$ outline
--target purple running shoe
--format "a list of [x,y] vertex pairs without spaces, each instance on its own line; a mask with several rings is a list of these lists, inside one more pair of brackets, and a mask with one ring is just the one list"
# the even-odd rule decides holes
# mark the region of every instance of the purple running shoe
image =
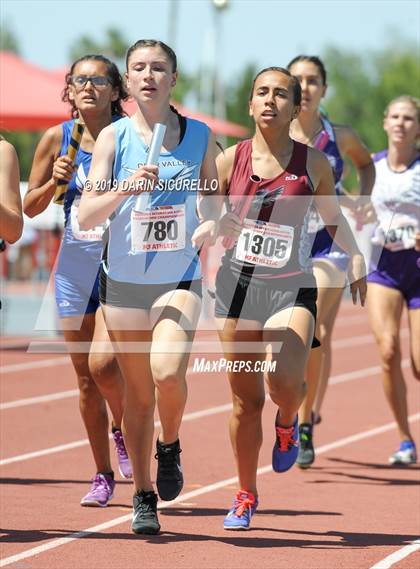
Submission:
[[93,479],[90,491],[83,497],[80,503],[82,506],[95,507],[106,507],[108,503],[113,497],[113,494],[115,483],[111,475],[97,473]]
[[132,478],[132,468],[125,445],[123,435],[120,429],[113,429],[112,435],[114,440],[118,458],[118,463],[119,471],[122,477],[126,479]]

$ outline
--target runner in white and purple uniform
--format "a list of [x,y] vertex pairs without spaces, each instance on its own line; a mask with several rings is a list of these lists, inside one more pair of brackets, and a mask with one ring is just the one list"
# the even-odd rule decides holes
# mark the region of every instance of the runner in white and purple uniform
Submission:
[[369,277],[369,314],[371,326],[378,344],[381,358],[384,390],[397,423],[401,442],[399,448],[389,459],[391,464],[411,464],[416,462],[416,447],[409,427],[405,380],[402,371],[399,331],[404,304],[408,310],[412,370],[415,377],[420,380],[420,155],[416,146],[420,131],[420,101],[414,97],[402,96],[392,101],[385,110],[384,128],[388,136],[388,149],[375,155],[376,180],[372,195],[372,200],[377,216],[377,226],[372,239],[373,244],[372,259]]
[[[297,465],[303,468],[309,468],[315,458],[312,439],[313,407],[315,412],[315,421],[319,413],[322,400],[327,386],[331,368],[331,336],[343,293],[348,257],[338,246],[330,236],[317,212],[313,211],[308,230],[315,234],[312,252],[314,271],[318,289],[316,330],[315,334],[321,343],[321,347],[311,351],[307,368],[307,395],[299,411],[300,435],[300,444]],[[336,192],[340,197],[340,204],[355,210],[358,202],[347,197],[340,183],[344,167],[343,157],[349,157],[357,171],[361,195],[369,195],[374,181],[374,166],[369,153],[355,132],[349,127],[332,124],[321,113],[319,107],[327,88],[326,70],[321,60],[315,56],[299,55],[289,63],[288,70],[299,79],[302,90],[301,112],[291,126],[291,138],[323,151],[327,157],[333,170]]]

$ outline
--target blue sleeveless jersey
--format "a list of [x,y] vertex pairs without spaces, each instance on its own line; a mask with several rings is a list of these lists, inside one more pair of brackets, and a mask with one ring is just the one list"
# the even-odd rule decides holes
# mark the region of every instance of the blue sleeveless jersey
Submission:
[[[140,207],[138,211],[139,218],[135,225],[142,230],[138,241],[139,247],[133,249],[132,236],[132,212],[138,196],[130,195],[119,206],[111,217],[109,228],[109,238],[104,269],[108,276],[117,281],[138,284],[165,284],[192,280],[201,278],[201,273],[198,252],[191,244],[191,238],[199,223],[197,212],[197,191],[199,184],[201,165],[208,146],[209,130],[206,124],[187,118],[184,137],[178,146],[169,152],[162,152],[159,158],[159,185],[151,192],[142,194]],[[134,128],[132,120],[127,117],[115,124],[115,156],[113,176],[115,183],[129,178],[140,166],[145,164],[148,149]],[[171,221],[165,226],[165,210]],[[180,221],[171,219],[175,210]],[[169,237],[175,238],[171,243]]]
[[318,135],[313,147],[322,151],[326,156],[331,166],[333,173],[336,191],[338,196],[341,192],[340,182],[343,174],[344,162],[342,158],[337,144],[334,130],[332,124],[324,117],[320,117],[323,127],[322,132]]
[[[314,147],[323,152],[326,156],[331,166],[333,173],[335,185],[335,190],[337,195],[342,194],[341,185],[341,180],[344,168],[344,162],[342,158],[338,147],[334,130],[332,125],[325,117],[321,117],[323,128],[321,132],[314,143]],[[345,270],[348,262],[348,257],[346,253],[334,243],[329,233],[326,228],[322,228],[316,234],[312,249],[312,254],[313,258],[326,258],[336,264],[340,270]]]
[[[81,197],[82,190],[88,174],[91,162],[92,154],[79,148],[75,158],[75,163],[76,169],[68,185],[64,201],[65,226],[63,236],[56,272],[67,276],[76,278],[89,266],[93,265],[96,271],[98,270],[100,263],[102,248],[102,239],[98,230],[98,239],[81,239],[74,227],[75,220],[77,219],[77,211],[78,203]],[[66,155],[74,123],[74,119],[62,123],[62,143],[59,156]],[[91,273],[94,274],[92,269]]]

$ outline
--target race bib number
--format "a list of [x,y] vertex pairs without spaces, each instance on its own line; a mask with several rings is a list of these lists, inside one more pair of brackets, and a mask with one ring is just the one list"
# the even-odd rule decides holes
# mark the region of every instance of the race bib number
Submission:
[[132,249],[134,252],[171,251],[177,251],[185,248],[185,205],[178,205],[174,206],[159,206],[144,212],[132,210],[131,217],[131,227]]
[[73,202],[70,211],[70,219],[72,234],[75,239],[86,242],[101,241],[106,227],[106,222],[91,229],[84,231],[80,229],[77,216],[80,200],[80,198],[76,198]]
[[418,229],[418,223],[416,219],[405,215],[396,214],[393,217],[391,224],[386,228],[383,223],[377,230],[382,236],[383,244],[385,248],[391,251],[399,251],[413,248],[415,245],[415,236]]
[[256,265],[277,268],[285,267],[290,258],[293,244],[294,228],[289,226],[280,225],[269,222],[251,220],[245,219],[243,225],[236,247],[236,260],[243,261]]
[[316,233],[325,227],[325,226],[318,212],[315,208],[311,208],[309,211],[308,228],[308,233],[312,234]]

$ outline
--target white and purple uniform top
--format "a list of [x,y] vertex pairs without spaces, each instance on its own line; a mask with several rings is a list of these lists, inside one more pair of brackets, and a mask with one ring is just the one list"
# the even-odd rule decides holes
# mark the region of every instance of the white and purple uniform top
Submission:
[[377,217],[377,225],[372,239],[373,251],[368,281],[400,290],[406,301],[409,309],[420,308],[420,253],[414,249],[416,232],[420,231],[420,156],[419,154],[403,172],[396,172],[391,169],[388,163],[388,150],[375,154],[374,160],[376,172],[376,179],[372,194],[372,201]]

